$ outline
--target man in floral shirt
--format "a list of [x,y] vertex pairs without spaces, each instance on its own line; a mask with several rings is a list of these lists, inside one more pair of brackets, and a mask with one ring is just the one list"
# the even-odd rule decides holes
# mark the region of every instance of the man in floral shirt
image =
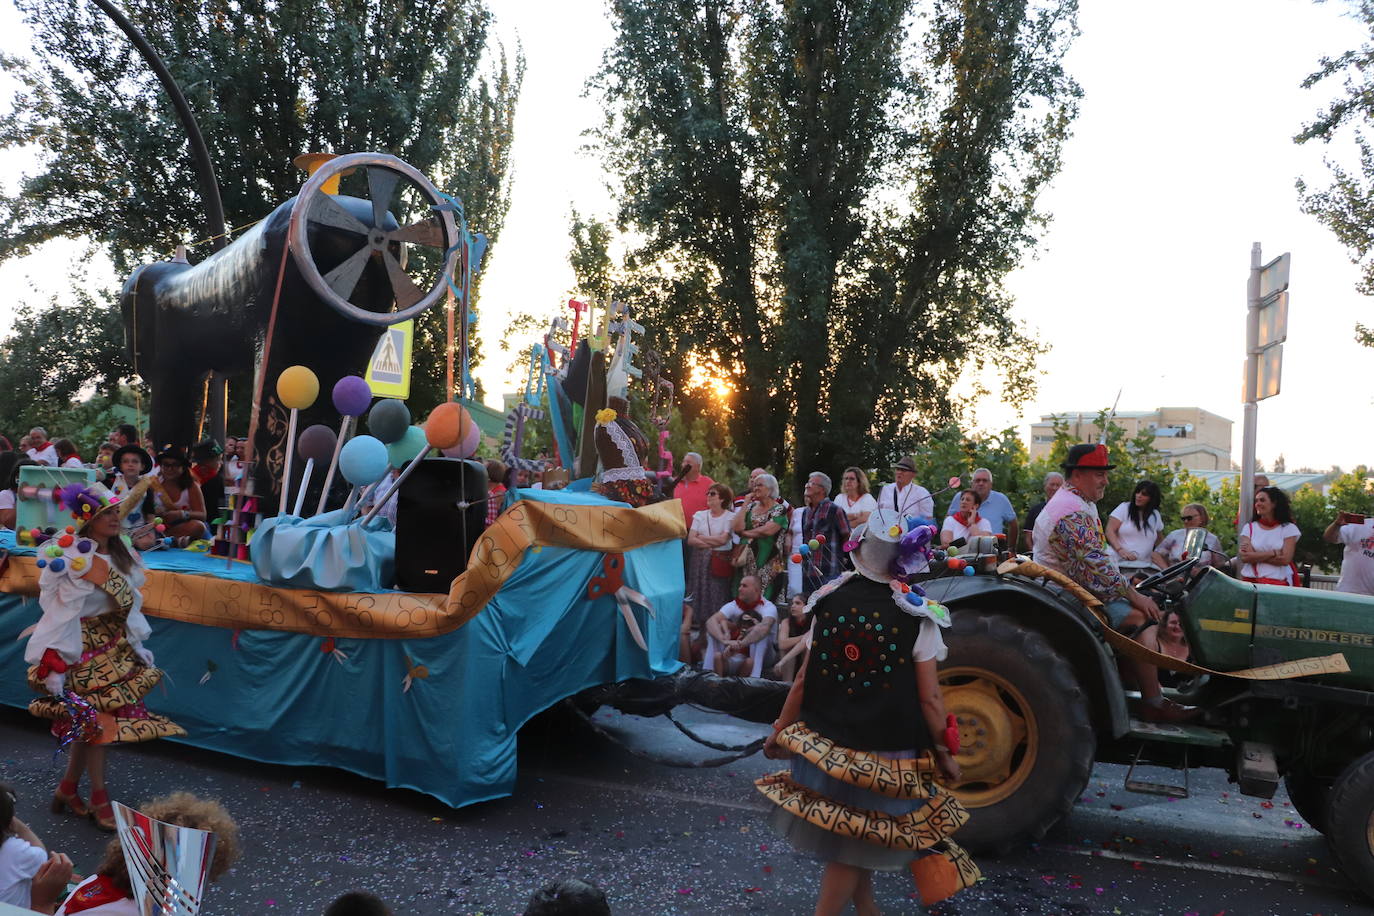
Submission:
[[794,554],[798,553],[802,545],[814,540],[819,541],[819,547],[810,549],[809,555],[803,555],[803,589],[808,594],[843,573],[843,546],[851,533],[847,515],[829,497],[832,483],[828,475],[814,471],[809,477],[804,492],[805,504],[801,525],[802,542],[791,546]]
[[[1136,591],[1123,576],[1108,552],[1096,503],[1104,495],[1111,465],[1105,445],[1082,444],[1071,447],[1064,463],[1065,484],[1054,494],[1036,519],[1034,531],[1034,555],[1037,563],[1064,573],[1103,602],[1103,609],[1114,629],[1129,634],[1147,648],[1158,651],[1157,627],[1151,626],[1136,634],[1142,624],[1159,622],[1160,610],[1152,599]],[[1198,708],[1182,706],[1162,697],[1156,666],[1133,658],[1129,662],[1143,699],[1142,717],[1149,722],[1179,722],[1197,714]]]

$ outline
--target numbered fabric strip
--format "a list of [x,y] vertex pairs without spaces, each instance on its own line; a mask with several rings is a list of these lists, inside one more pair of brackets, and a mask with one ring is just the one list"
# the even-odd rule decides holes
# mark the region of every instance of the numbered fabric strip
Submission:
[[[526,550],[535,546],[558,546],[605,553],[622,553],[651,544],[685,537],[686,532],[679,501],[672,500],[646,507],[563,505],[521,499],[483,532],[473,549],[467,571],[454,580],[449,594],[328,592],[280,588],[256,583],[154,569],[148,571],[143,612],[151,616],[235,630],[275,630],[341,638],[423,638],[453,631],[476,615],[520,565]],[[33,557],[12,557],[0,578],[0,592],[35,597],[38,593],[38,570]]]

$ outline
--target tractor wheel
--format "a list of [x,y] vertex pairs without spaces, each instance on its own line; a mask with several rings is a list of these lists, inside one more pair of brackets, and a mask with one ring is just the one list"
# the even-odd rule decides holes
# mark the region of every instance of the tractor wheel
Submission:
[[1336,780],[1330,791],[1326,809],[1326,835],[1334,856],[1344,873],[1366,896],[1374,898],[1374,751],[1352,761]]
[[1326,823],[1325,819],[1327,802],[1331,789],[1331,783],[1317,778],[1302,770],[1291,770],[1284,776],[1285,788],[1294,809],[1315,830],[1325,833]]
[[1089,781],[1096,745],[1085,698],[1070,666],[1043,636],[1006,617],[969,608],[956,612],[945,638],[950,653],[939,669],[944,705],[959,723],[961,782],[948,786],[971,813],[968,823],[957,834],[958,843],[972,850],[997,854],[1040,839],[1048,829],[1067,815]]

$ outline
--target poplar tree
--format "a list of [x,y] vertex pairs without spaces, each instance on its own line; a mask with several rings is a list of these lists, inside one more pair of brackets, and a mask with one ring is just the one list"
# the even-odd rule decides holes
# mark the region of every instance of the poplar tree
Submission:
[[1005,278],[1031,251],[1048,218],[1039,204],[1040,192],[1057,171],[1081,93],[1061,61],[1078,28],[1073,0],[612,0],[615,39],[590,87],[607,112],[592,137],[614,182],[617,225],[631,242],[624,266],[624,296],[655,331],[659,351],[676,355],[679,378],[704,363],[736,390],[728,410],[732,436],[750,465],[791,466],[799,481],[813,468],[883,464],[963,412],[951,388],[965,366],[990,366],[1008,380],[1001,394],[1015,402],[1033,391],[1032,362],[1040,346],[1011,316]]

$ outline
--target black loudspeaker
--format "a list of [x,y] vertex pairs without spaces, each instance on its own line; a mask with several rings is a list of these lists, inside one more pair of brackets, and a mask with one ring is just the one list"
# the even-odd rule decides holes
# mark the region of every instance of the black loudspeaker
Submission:
[[488,481],[485,466],[481,462],[438,457],[425,459],[403,483],[398,496],[396,534],[396,587],[407,592],[447,593],[454,578],[464,571],[471,548],[484,529],[486,521]]

